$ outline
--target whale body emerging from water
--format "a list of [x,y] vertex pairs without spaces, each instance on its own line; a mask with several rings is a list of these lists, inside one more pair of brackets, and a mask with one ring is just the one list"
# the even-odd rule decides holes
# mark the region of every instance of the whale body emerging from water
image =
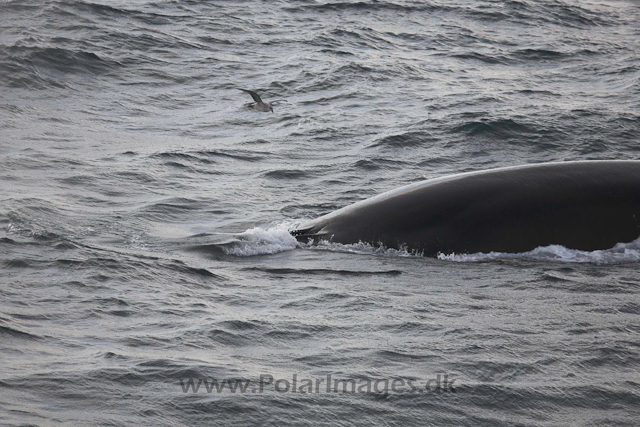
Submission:
[[557,244],[568,248],[589,251],[612,248],[617,243],[631,242],[640,236],[640,161],[579,161],[537,164],[465,173],[414,183],[353,204],[304,224],[290,233],[302,242],[325,240],[343,244],[365,243],[398,249],[402,248],[428,256],[453,253],[526,252],[539,247]]

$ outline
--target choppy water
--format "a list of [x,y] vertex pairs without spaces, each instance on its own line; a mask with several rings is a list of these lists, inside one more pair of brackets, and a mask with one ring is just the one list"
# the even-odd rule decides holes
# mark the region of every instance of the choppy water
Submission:
[[[381,248],[297,245],[285,230],[300,222],[400,185],[451,173],[527,163],[583,159],[640,159],[640,3],[632,1],[253,1],[0,1],[0,425],[191,425],[221,423],[240,425],[635,425],[640,415],[640,283],[638,242],[591,254],[551,246],[521,255],[445,255],[429,259]],[[283,390],[295,376],[301,380],[348,379],[379,385],[377,390],[298,393]],[[182,392],[181,379],[248,380],[257,392]],[[257,90],[266,101],[279,100],[274,114],[248,111],[242,106],[252,100],[237,87]],[[455,392],[428,390],[422,386],[439,375],[455,380]],[[415,382],[420,390],[390,389],[380,385],[394,380]]]

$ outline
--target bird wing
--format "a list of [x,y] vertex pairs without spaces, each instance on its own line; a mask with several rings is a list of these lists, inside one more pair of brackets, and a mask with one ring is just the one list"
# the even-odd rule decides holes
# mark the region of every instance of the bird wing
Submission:
[[251,95],[251,96],[255,102],[262,103],[262,101],[260,97],[257,93],[250,90],[242,89],[238,89],[245,92]]

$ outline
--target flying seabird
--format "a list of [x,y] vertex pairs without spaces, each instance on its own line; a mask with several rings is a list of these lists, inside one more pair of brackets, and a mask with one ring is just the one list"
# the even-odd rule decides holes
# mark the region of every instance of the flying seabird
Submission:
[[273,109],[271,104],[263,102],[260,97],[256,92],[250,90],[242,89],[238,89],[245,92],[251,95],[251,96],[255,102],[250,104],[249,103],[250,107],[258,111],[267,112],[271,111],[273,114]]

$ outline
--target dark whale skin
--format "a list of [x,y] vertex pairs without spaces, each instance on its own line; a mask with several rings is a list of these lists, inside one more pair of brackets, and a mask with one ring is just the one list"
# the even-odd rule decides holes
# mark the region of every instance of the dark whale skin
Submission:
[[343,244],[366,243],[416,252],[432,257],[438,254],[492,252],[519,253],[554,244],[561,245],[571,249],[590,251],[610,248],[619,243],[631,242],[640,236],[640,161],[628,160],[609,161],[581,161],[535,164],[459,174],[415,183],[348,206],[304,224],[290,233],[302,242],[326,240]]

